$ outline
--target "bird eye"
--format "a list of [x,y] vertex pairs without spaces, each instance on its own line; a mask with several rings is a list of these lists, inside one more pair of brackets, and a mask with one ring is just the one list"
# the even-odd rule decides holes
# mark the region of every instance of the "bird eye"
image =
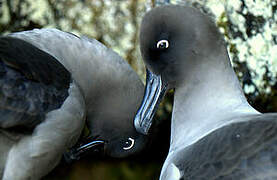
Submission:
[[134,146],[135,140],[132,138],[127,138],[129,139],[125,142],[126,146],[127,147],[123,147],[124,150],[128,150],[132,148]]
[[159,49],[167,49],[169,47],[169,43],[168,40],[160,40],[159,42],[158,40],[157,47]]

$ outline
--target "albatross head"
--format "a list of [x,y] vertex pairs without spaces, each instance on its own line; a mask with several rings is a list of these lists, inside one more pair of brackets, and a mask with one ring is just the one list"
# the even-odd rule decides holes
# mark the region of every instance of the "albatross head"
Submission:
[[200,70],[206,67],[217,67],[212,64],[223,63],[230,67],[230,62],[217,61],[217,59],[210,58],[215,54],[219,54],[219,51],[225,51],[224,42],[219,33],[213,21],[199,11],[191,7],[171,5],[156,7],[146,14],[143,19],[140,32],[140,45],[141,53],[147,69],[147,79],[144,97],[142,104],[137,113],[134,122],[137,131],[143,134],[147,134],[152,123],[152,119],[159,103],[167,90],[173,88],[177,88],[183,86],[192,86],[200,81],[205,71]]

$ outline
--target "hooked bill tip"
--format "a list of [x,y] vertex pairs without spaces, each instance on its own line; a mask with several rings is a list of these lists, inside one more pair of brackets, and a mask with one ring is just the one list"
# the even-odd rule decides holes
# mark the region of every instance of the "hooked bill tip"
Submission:
[[151,125],[148,123],[141,123],[144,122],[150,122],[148,121],[144,121],[141,119],[141,115],[139,114],[137,114],[134,121],[135,127],[137,131],[138,132],[144,135],[148,135],[148,131],[149,131]]
[[90,142],[80,146],[71,148],[69,151],[64,153],[64,158],[66,162],[70,163],[75,160],[79,160],[84,153],[90,151],[94,148],[98,147],[100,145],[104,145],[105,143],[104,141],[100,140],[97,140]]

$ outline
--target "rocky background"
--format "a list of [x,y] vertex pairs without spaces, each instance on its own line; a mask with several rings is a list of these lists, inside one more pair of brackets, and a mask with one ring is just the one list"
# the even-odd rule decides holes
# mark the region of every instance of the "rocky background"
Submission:
[[[55,28],[81,35],[85,35],[97,39],[120,54],[131,65],[144,81],[145,72],[139,49],[138,34],[141,20],[144,13],[154,7],[158,0],[122,0],[7,0],[0,0],[0,31],[2,35],[9,33],[37,28]],[[249,102],[258,110],[262,112],[277,112],[277,6],[277,0],[170,0],[174,4],[184,4],[188,3],[203,10],[213,17],[225,38],[231,60]],[[173,90],[167,94],[161,105],[155,118],[155,123],[152,132],[152,141],[148,148],[138,156],[125,159],[110,159],[92,154],[80,161],[69,164],[62,161],[59,166],[43,179],[75,180],[79,179],[86,180],[92,179],[101,180],[123,180],[127,179],[136,180],[158,179],[160,170],[167,153],[169,142],[170,124],[173,96]]]

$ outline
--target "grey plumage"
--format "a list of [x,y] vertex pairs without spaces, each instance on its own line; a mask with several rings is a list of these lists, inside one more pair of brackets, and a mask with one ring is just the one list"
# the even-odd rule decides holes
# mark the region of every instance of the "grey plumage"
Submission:
[[70,74],[55,58],[26,42],[16,38],[6,37],[0,37],[0,65],[2,70],[0,84],[1,91],[0,92],[1,97],[0,106],[1,107],[0,112],[2,117],[0,120],[0,127],[5,128],[13,129],[17,128],[17,131],[31,130],[45,118],[45,114],[60,107],[68,96],[68,89],[70,84],[71,78]]
[[[134,122],[137,130],[142,133],[147,134],[149,126],[156,108],[159,97],[163,96],[163,89],[175,88],[174,103],[171,126],[171,139],[169,152],[160,175],[160,180],[187,179],[199,180],[260,179],[277,179],[277,164],[276,160],[277,148],[277,114],[262,114],[258,112],[249,105],[244,95],[234,71],[231,66],[224,41],[215,24],[207,15],[192,7],[170,5],[156,8],[146,14],[142,22],[140,36],[141,52],[150,76],[155,77],[146,82],[146,96],[143,102],[143,106],[139,109]],[[160,84],[155,86],[152,84]]]
[[[91,132],[90,137],[104,141],[105,154],[114,157],[124,157],[139,152],[145,144],[145,137],[137,133],[132,124],[132,119],[139,104],[139,100],[142,96],[143,90],[143,85],[137,75],[125,61],[114,52],[95,40],[85,37],[81,37],[54,29],[36,29],[31,31],[27,31],[11,34],[1,39],[10,43],[10,39],[17,41],[14,45],[18,47],[0,57],[0,86],[2,90],[7,84],[7,74],[13,73],[8,76],[20,84],[24,78],[27,84],[35,84],[26,86],[26,91],[22,90],[17,84],[12,84],[11,89],[1,91],[6,99],[11,95],[6,93],[18,93],[14,98],[4,104],[0,108],[1,115],[10,106],[20,107],[22,112],[29,112],[24,103],[17,103],[17,97],[21,93],[26,102],[34,101],[34,114],[42,115],[40,119],[34,118],[30,121],[23,116],[18,120],[15,115],[11,120],[12,115],[5,119],[1,119],[0,136],[0,175],[4,180],[29,179],[38,179],[45,175],[56,166],[66,149],[71,147],[77,142],[86,121]],[[65,92],[61,98],[57,98],[52,102],[45,93],[50,85],[50,93]],[[37,108],[46,101],[54,108],[41,112]],[[31,122],[26,131],[22,132],[22,126],[16,126],[24,121]],[[23,54],[29,54],[30,58],[20,59]],[[134,142],[129,149],[129,137]],[[9,119],[14,125],[7,126]],[[36,56],[30,51],[39,52]],[[47,56],[47,58],[39,58],[39,56]],[[54,101],[59,103],[53,106]],[[32,46],[29,50],[26,46]],[[42,94],[46,96],[43,100]],[[33,62],[32,57],[36,57]],[[32,95],[26,97],[28,93]]]
[[[192,145],[180,150],[176,153],[171,161],[180,171],[181,176],[185,179],[214,179],[218,180],[223,179],[276,179],[277,175],[276,171],[277,165],[277,159],[275,158],[277,154],[277,138],[276,133],[277,131],[276,114],[267,114],[263,116],[249,116],[243,117],[246,122],[242,122],[230,124],[216,130],[207,135]],[[166,174],[162,177],[166,179]]]

